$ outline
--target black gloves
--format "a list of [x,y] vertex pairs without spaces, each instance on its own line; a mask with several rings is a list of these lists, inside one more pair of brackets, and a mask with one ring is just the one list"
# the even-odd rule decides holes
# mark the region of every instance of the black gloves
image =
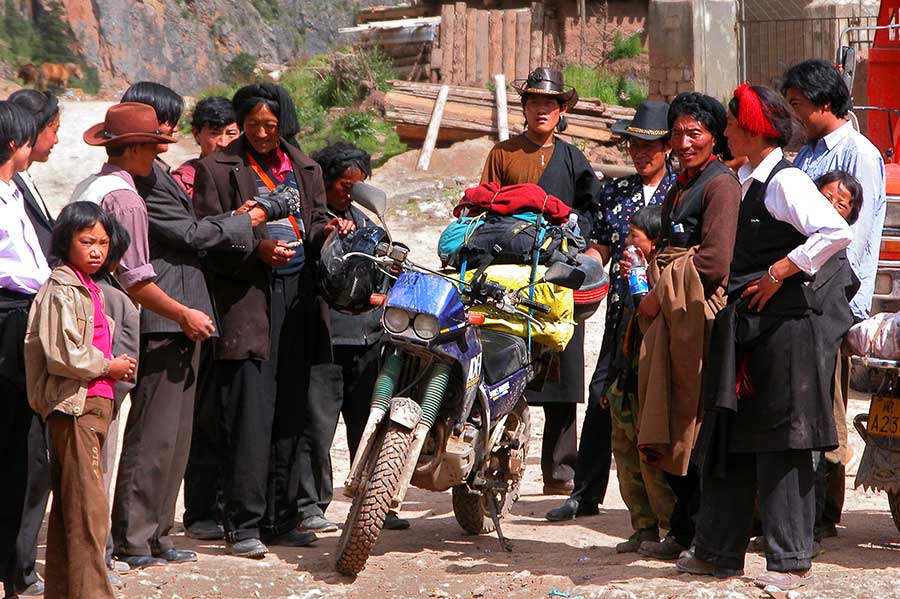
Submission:
[[291,213],[300,214],[301,207],[299,191],[293,187],[283,184],[279,184],[273,191],[258,195],[253,198],[262,207],[267,211],[267,221],[279,220],[288,217]]

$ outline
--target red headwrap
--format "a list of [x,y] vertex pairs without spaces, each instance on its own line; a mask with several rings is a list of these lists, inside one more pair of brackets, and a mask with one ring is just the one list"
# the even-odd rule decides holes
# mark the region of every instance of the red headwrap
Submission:
[[739,101],[737,120],[740,127],[754,134],[775,138],[781,137],[781,133],[776,130],[765,114],[762,102],[757,94],[752,90],[750,85],[745,83],[736,88],[733,95]]

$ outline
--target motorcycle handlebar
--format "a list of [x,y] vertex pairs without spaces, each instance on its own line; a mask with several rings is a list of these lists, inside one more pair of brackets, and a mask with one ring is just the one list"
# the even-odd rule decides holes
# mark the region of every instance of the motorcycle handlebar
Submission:
[[545,314],[549,314],[551,311],[551,307],[545,304],[526,298],[518,298],[518,304],[536,310]]

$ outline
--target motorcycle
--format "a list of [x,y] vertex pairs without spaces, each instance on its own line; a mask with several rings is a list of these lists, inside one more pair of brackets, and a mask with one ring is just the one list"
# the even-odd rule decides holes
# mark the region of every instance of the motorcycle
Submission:
[[859,414],[854,417],[854,427],[865,443],[865,448],[858,468],[855,485],[887,493],[892,518],[896,527],[900,532],[900,362],[889,360],[857,356],[852,356],[851,361],[854,366],[877,370],[881,380],[877,390],[872,396],[868,414]]
[[[386,241],[369,257],[397,278],[387,295],[373,296],[373,302],[384,307],[382,322],[387,338],[383,364],[374,388],[368,420],[342,493],[353,500],[336,552],[336,571],[353,576],[363,570],[383,525],[387,511],[399,509],[410,485],[438,493],[451,489],[454,518],[468,534],[496,533],[504,549],[512,551],[501,530],[501,518],[516,500],[524,471],[530,435],[530,416],[523,392],[535,373],[530,348],[523,337],[477,327],[484,322],[483,314],[467,313],[467,306],[488,304],[508,315],[528,319],[535,327],[541,324],[520,307],[549,313],[549,307],[482,277],[467,283],[409,261],[407,248],[390,240]],[[351,193],[355,202],[374,213],[388,232],[383,218],[386,196],[382,191],[364,183],[355,184]],[[562,262],[550,266],[538,283],[546,282],[569,288],[579,288],[585,273]]]

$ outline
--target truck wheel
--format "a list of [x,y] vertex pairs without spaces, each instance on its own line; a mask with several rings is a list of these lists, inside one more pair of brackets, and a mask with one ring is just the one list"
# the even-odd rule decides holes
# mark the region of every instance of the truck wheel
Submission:
[[408,456],[412,433],[391,421],[385,434],[384,439],[378,452],[372,452],[371,465],[366,467],[369,474],[354,497],[337,550],[336,570],[343,575],[354,576],[364,569],[368,558],[381,530],[392,499],[398,490],[401,475]]
[[890,507],[892,519],[899,532],[900,530],[900,492],[892,491],[888,491],[888,499]]

